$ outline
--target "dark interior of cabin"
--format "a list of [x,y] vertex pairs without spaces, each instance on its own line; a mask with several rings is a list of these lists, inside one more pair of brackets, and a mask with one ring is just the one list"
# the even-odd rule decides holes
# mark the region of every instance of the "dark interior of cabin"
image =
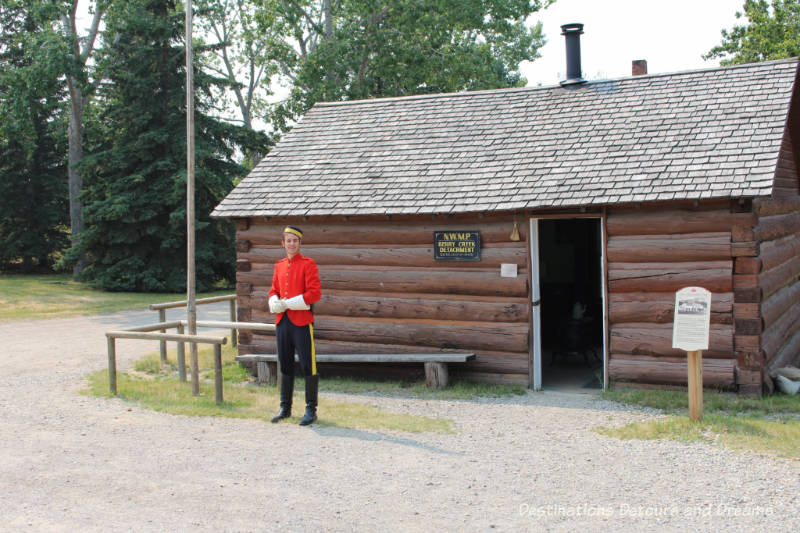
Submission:
[[587,218],[583,219],[545,219],[539,221],[539,245],[542,348],[542,386],[547,389],[594,389],[602,387],[602,289],[601,232],[599,219]]

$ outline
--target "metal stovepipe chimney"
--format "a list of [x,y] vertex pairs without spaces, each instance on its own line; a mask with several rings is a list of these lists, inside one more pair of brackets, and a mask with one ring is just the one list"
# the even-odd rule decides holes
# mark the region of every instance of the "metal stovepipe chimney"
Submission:
[[575,85],[585,83],[585,81],[582,77],[581,63],[580,36],[583,32],[583,23],[572,23],[561,26],[562,33],[565,37],[566,49],[566,58],[567,64],[566,79],[559,83],[563,86]]

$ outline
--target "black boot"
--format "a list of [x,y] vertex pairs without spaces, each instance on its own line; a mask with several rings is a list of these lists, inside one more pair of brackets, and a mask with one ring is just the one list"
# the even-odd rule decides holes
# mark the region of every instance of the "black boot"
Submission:
[[318,397],[318,389],[319,375],[314,375],[305,377],[305,387],[306,409],[305,413],[298,425],[304,426],[312,424],[317,418],[316,412]]
[[271,420],[272,424],[291,416],[291,410],[294,385],[294,376],[290,376],[286,374],[280,373],[280,410]]

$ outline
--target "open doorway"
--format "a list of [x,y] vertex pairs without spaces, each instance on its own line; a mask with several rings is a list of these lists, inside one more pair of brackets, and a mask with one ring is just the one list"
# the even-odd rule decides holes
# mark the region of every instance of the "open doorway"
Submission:
[[603,388],[603,293],[601,220],[597,218],[575,218],[571,219],[538,219],[535,225],[538,229],[538,253],[531,259],[538,259],[539,333],[539,369],[540,385],[547,389],[582,391]]

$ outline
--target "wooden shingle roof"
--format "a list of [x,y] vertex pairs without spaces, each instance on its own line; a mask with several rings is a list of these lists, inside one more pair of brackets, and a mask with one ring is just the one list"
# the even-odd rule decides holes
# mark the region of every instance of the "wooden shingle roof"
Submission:
[[797,58],[757,64],[590,82],[573,89],[552,86],[317,104],[216,208],[212,215],[220,217],[451,213],[582,206],[636,202],[753,197],[770,194],[798,68]]

